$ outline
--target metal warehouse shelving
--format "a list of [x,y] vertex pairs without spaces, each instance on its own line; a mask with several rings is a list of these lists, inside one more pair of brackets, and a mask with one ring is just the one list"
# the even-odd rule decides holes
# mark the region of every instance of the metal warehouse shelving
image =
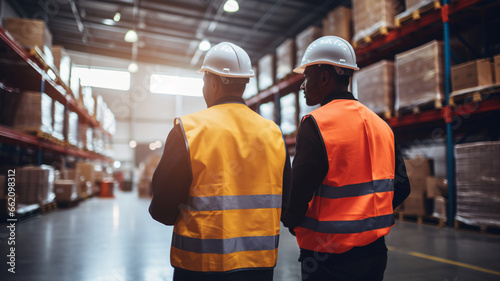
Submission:
[[[474,8],[475,4],[492,3],[492,1],[484,0],[466,0],[456,1],[442,0],[440,9],[435,9],[422,15],[420,19],[411,22],[393,30],[389,30],[387,34],[375,37],[368,43],[356,47],[357,62],[360,67],[369,65],[395,53],[410,49],[414,43],[422,44],[425,37],[431,35],[442,34],[444,43],[446,88],[445,93],[445,104],[443,108],[437,108],[415,114],[404,115],[385,119],[393,128],[396,135],[400,132],[410,131],[416,128],[423,130],[437,126],[443,129],[446,139],[447,163],[449,191],[448,210],[448,226],[453,226],[455,220],[456,206],[455,166],[454,153],[456,128],[453,128],[453,121],[461,118],[471,122],[485,114],[500,114],[500,86],[492,86],[489,90],[488,99],[468,101],[458,105],[450,105],[451,75],[450,27],[449,17]],[[265,90],[260,92],[255,96],[247,100],[247,104],[252,108],[256,109],[259,104],[274,100],[279,102],[279,98],[292,92],[297,93],[303,80],[302,75],[292,74],[282,81]],[[288,146],[295,146],[295,138],[285,138]],[[275,101],[275,111],[279,111],[280,107]]]
[[[98,122],[81,106],[76,101],[71,94],[67,92],[67,86],[61,83],[54,81],[46,72],[47,66],[43,60],[34,54],[28,52],[8,35],[3,28],[0,27],[0,50],[2,54],[0,61],[0,81],[10,88],[42,92],[64,105],[66,109],[69,109],[77,113],[79,117],[79,122],[87,124],[102,131],[107,137],[111,137],[111,134],[102,128]],[[85,151],[67,146],[54,143],[42,138],[21,132],[5,126],[0,126],[0,143],[9,143],[37,149],[38,155],[37,165],[42,163],[42,151],[52,152],[57,154],[73,156],[86,159],[93,159],[108,162],[112,162],[112,158],[89,151]]]

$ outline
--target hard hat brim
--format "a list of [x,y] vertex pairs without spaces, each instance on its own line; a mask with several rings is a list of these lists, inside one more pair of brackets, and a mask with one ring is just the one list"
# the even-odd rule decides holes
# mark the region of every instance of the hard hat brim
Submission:
[[207,67],[203,67],[196,71],[200,74],[202,74],[205,72],[210,72],[216,75],[232,78],[250,78],[255,76],[255,74],[234,74],[221,72],[217,70]]
[[359,70],[359,68],[344,64],[339,63],[335,63],[331,61],[323,60],[317,60],[304,64],[303,64],[294,69],[293,70],[294,73],[303,74],[304,71],[307,66],[314,65],[326,64],[330,65],[337,66],[344,68],[356,70]]

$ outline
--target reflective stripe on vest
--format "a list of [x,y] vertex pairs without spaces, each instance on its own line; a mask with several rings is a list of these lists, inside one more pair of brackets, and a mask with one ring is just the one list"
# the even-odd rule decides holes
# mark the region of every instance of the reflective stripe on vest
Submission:
[[221,272],[249,268],[271,268],[276,265],[281,211],[283,172],[286,156],[285,147],[281,132],[276,124],[259,116],[245,105],[231,103],[217,105],[196,113],[184,116],[177,120],[182,126],[187,143],[193,178],[190,189],[188,202],[181,209],[179,219],[175,222],[171,251],[171,260],[172,266],[193,271],[208,272]]
[[334,100],[307,115],[315,122],[322,138],[329,163],[329,169],[325,178],[310,202],[308,210],[304,218],[295,229],[297,240],[301,248],[320,252],[343,253],[357,246],[364,246],[389,233],[391,227],[394,223],[392,204],[394,189],[394,176],[395,166],[394,137],[392,131],[388,125],[374,113],[357,101],[353,100]]

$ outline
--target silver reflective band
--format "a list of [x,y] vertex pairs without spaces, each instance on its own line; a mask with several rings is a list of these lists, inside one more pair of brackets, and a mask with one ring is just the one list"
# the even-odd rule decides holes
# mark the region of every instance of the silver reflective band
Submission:
[[394,225],[394,215],[392,214],[387,215],[372,217],[363,220],[351,221],[319,221],[313,218],[308,217],[304,217],[298,226],[317,232],[323,233],[338,234],[342,234],[359,233],[372,230],[385,228]]
[[279,235],[273,236],[264,236],[242,237],[223,239],[199,239],[178,235],[174,231],[172,241],[172,246],[179,249],[190,252],[212,254],[226,254],[244,251],[256,251],[273,250],[277,248],[279,243]]
[[250,209],[273,208],[281,208],[282,195],[275,195],[270,194],[266,195],[246,195],[224,196],[196,197],[189,197],[188,207],[190,210],[199,211],[233,210],[234,209]]
[[394,191],[394,179],[384,179],[382,180],[376,180],[369,182],[338,187],[334,187],[325,185],[321,185],[316,195],[319,196],[330,199],[336,199],[340,198],[361,196],[370,194],[374,193]]

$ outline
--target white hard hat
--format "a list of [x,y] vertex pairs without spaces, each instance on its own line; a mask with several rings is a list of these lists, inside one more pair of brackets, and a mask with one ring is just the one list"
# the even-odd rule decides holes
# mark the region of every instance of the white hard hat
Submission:
[[301,64],[292,71],[302,74],[307,66],[312,65],[327,64],[335,66],[338,74],[341,67],[354,70],[359,70],[356,63],[356,56],[353,47],[345,40],[336,36],[324,36],[312,42],[305,51]]
[[227,42],[223,42],[216,45],[209,50],[206,55],[202,66],[198,72],[202,73],[206,71],[213,73],[220,76],[232,78],[249,78],[255,76],[252,68],[251,61],[247,53],[240,47],[232,43]]

